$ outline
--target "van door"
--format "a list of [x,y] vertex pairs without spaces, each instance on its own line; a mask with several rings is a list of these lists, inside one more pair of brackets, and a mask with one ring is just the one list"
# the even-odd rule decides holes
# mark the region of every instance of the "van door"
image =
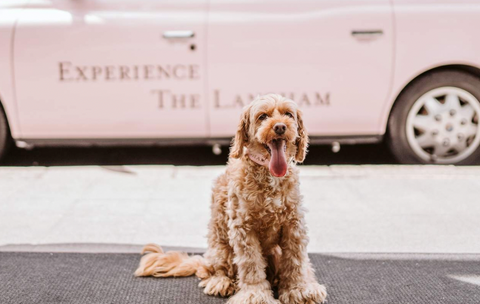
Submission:
[[206,0],[105,0],[85,1],[63,0],[34,1],[22,14],[16,29],[14,45],[14,68],[19,116],[22,138],[35,139],[67,139],[138,138],[207,137],[207,109],[205,103],[205,52]]
[[277,1],[273,0],[239,1],[211,0],[209,8],[208,35],[208,59],[209,73],[208,80],[212,137],[231,136],[234,132],[242,106],[251,101],[257,94],[278,93],[295,100],[303,111],[306,125],[311,136],[373,135],[383,133],[381,118],[390,88],[392,76],[393,44],[392,8],[389,0],[299,0]]

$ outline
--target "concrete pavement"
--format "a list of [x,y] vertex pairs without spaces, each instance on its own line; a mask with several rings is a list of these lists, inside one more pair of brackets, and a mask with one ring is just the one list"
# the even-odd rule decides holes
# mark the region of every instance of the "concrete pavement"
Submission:
[[[206,229],[209,218],[210,191],[213,179],[224,170],[223,166],[190,167],[174,166],[85,166],[81,167],[0,167],[0,250],[26,250],[46,248],[63,248],[67,251],[88,251],[89,247],[101,251],[137,251],[141,244],[152,242],[167,246],[206,248]],[[304,204],[309,210],[307,220],[311,240],[309,252],[356,252],[480,253],[480,167],[430,166],[370,166],[301,166],[301,187],[304,197]]]

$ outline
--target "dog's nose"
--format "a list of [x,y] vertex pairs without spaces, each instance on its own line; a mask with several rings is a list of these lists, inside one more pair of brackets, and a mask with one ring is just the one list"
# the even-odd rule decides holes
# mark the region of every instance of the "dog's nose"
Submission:
[[285,133],[286,129],[286,125],[283,123],[276,123],[274,126],[274,130],[276,134],[281,135]]

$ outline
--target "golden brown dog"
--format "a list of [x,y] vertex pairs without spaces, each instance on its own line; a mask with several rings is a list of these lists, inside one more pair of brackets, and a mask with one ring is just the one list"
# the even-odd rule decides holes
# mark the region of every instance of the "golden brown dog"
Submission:
[[301,200],[296,163],[303,162],[307,151],[308,137],[303,125],[302,116],[295,103],[279,95],[271,94],[258,97],[244,109],[231,149],[226,173],[220,176],[216,181],[213,189],[211,210],[212,214],[209,226],[208,249],[204,256],[190,256],[177,252],[164,252],[158,245],[148,244],[142,252],[151,252],[142,257],[139,268],[134,272],[138,276],[155,276],[159,277],[196,275],[201,279],[200,286],[205,288],[204,292],[210,295],[231,296],[228,304],[271,303],[279,303],[273,296],[272,287],[278,288],[279,299],[280,303],[322,303],[326,297],[326,289],[317,282],[307,254],[308,240]]

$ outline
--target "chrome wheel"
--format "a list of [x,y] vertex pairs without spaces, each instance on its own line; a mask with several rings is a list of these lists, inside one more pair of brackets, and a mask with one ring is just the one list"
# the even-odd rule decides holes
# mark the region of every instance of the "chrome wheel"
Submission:
[[480,110],[480,103],[473,95],[462,89],[454,87],[441,87],[430,91],[421,96],[413,105],[408,114],[406,125],[406,132],[408,143],[416,155],[427,162],[444,163],[456,163],[465,159],[473,153],[478,147],[480,143],[479,126],[478,121]]

